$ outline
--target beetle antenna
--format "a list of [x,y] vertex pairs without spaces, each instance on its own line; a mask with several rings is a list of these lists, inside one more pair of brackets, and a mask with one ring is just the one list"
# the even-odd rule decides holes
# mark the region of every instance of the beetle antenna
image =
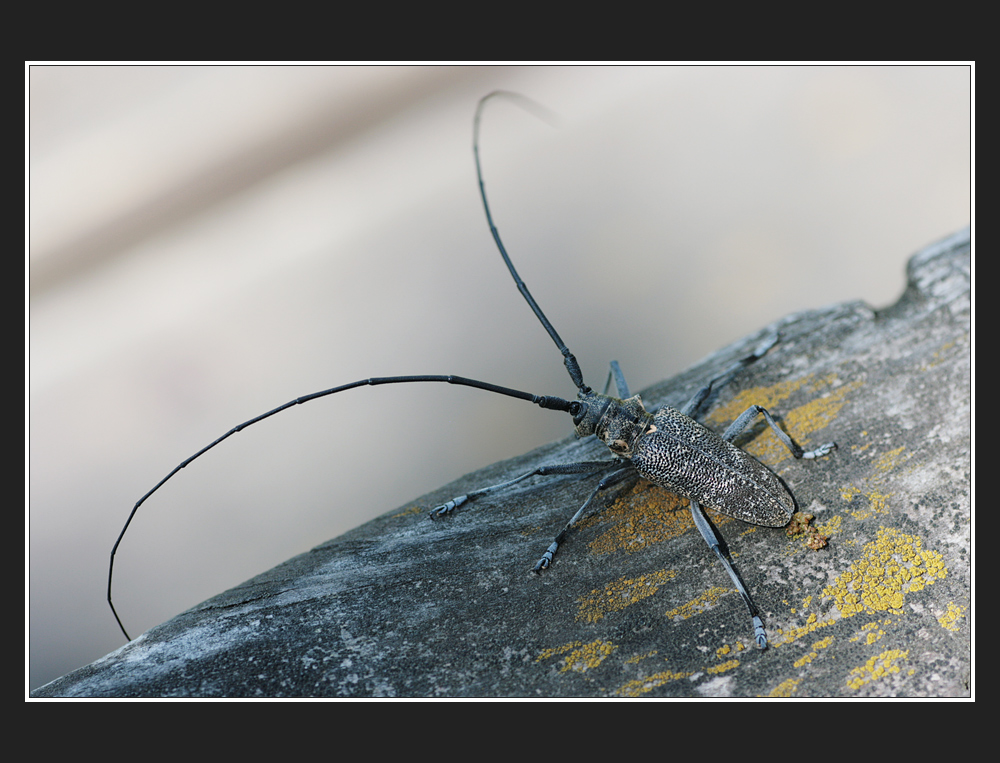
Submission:
[[530,112],[551,122],[551,113],[539,104],[519,94],[506,91],[494,91],[481,99],[478,104],[474,120],[474,140],[473,147],[479,188],[490,230],[502,257],[519,290],[564,357],[564,363],[573,382],[582,394],[587,395],[593,391],[584,383],[581,370],[577,360],[546,317],[530,293],[526,285],[517,272],[504,247],[497,228],[493,221],[485,190],[479,154],[479,132],[481,115],[486,102],[493,97],[502,96],[510,99]]
[[113,571],[116,552],[129,526],[140,506],[178,472],[199,457],[234,434],[258,422],[294,406],[357,387],[399,383],[424,382],[441,382],[472,387],[528,401],[543,408],[568,412],[575,416],[580,408],[580,403],[552,396],[540,396],[490,383],[451,375],[414,375],[410,376],[378,377],[361,380],[297,398],[238,425],[178,465],[165,477],[136,502],[111,551],[109,567],[107,596],[109,605],[122,632],[127,639],[131,640],[116,610],[112,600]]

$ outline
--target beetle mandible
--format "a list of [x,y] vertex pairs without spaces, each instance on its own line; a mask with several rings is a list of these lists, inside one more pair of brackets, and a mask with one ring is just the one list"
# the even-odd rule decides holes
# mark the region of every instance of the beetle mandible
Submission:
[[[473,150],[480,194],[489,227],[497,247],[520,293],[558,348],[577,391],[576,400],[534,394],[454,375],[419,375],[369,378],[300,397],[240,424],[179,464],[135,503],[110,553],[107,598],[113,614],[126,639],[130,638],[111,600],[115,554],[139,507],[179,471],[236,432],[291,407],[357,387],[399,383],[439,382],[468,386],[525,400],[546,409],[570,413],[577,437],[597,436],[614,455],[610,460],[544,465],[510,480],[459,496],[430,510],[430,519],[445,516],[469,501],[512,486],[534,476],[604,473],[596,487],[534,565],[535,573],[548,568],[565,537],[603,489],[641,477],[689,499],[695,525],[725,569],[750,612],[755,640],[760,649],[767,648],[767,637],[759,612],[743,582],[723,550],[703,510],[703,505],[749,523],[772,527],[786,526],[795,510],[795,501],[778,476],[731,442],[760,415],[795,458],[817,459],[837,446],[831,441],[807,453],[780,428],[766,409],[753,404],[720,437],[694,419],[709,395],[742,368],[764,356],[780,339],[776,332],[765,335],[756,349],[711,379],[679,410],[666,406],[647,411],[638,395],[631,395],[619,364],[613,360],[604,393],[596,393],[584,382],[579,363],[535,301],[507,254],[488,205],[479,154],[479,129],[483,109],[490,99],[503,96],[536,113],[540,107],[526,97],[505,91],[495,91],[480,99],[475,113]],[[613,378],[618,397],[607,394]]]

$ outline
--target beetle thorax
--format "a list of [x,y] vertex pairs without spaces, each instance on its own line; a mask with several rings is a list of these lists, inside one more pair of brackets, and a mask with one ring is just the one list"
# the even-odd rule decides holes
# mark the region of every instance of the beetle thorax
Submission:
[[603,441],[615,455],[625,458],[632,457],[639,438],[653,428],[653,416],[646,411],[638,395],[623,400],[605,395],[591,393],[581,400],[585,410],[574,420],[577,435],[581,437],[593,434]]

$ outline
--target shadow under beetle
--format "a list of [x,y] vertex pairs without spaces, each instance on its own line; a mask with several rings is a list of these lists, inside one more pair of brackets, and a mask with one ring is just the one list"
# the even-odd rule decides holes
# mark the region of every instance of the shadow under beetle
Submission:
[[[780,340],[775,332],[765,337],[754,351],[708,381],[680,411],[667,406],[647,412],[638,395],[632,396],[618,363],[613,361],[604,394],[597,393],[584,383],[578,362],[537,304],[511,262],[494,223],[486,197],[479,155],[479,127],[484,106],[491,98],[503,96],[534,112],[541,107],[514,92],[494,91],[480,100],[475,114],[473,150],[480,193],[490,230],[500,253],[521,294],[565,358],[564,364],[578,390],[576,400],[533,394],[459,376],[425,375],[369,378],[297,398],[238,425],[178,465],[135,504],[111,551],[108,580],[108,603],[126,639],[130,638],[111,600],[115,553],[139,507],[177,472],[233,434],[293,406],[361,386],[418,382],[442,382],[472,387],[525,400],[544,408],[570,413],[578,437],[594,435],[610,449],[613,459],[541,466],[516,478],[462,495],[432,509],[430,519],[444,516],[471,500],[505,489],[534,476],[604,473],[594,490],[545,551],[533,568],[536,573],[548,568],[567,534],[602,490],[640,476],[688,499],[696,527],[724,567],[749,610],[758,647],[767,648],[766,633],[756,605],[721,546],[701,506],[706,506],[749,523],[778,528],[788,524],[795,509],[794,498],[774,473],[731,442],[760,415],[795,458],[819,458],[837,446],[829,442],[807,453],[779,428],[767,410],[754,404],[738,417],[721,437],[693,419],[709,395],[738,371],[761,357]],[[613,378],[618,397],[606,394]]]

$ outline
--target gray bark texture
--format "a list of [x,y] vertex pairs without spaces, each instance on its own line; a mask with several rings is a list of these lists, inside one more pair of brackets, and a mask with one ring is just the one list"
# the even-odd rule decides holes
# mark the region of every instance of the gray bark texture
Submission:
[[[427,510],[457,495],[522,474],[539,465],[608,458],[607,448],[592,440],[567,439],[478,471],[272,569],[164,623],[110,654],[35,691],[36,697],[729,697],[962,697],[971,695],[971,248],[968,228],[910,258],[907,289],[895,306],[877,312],[859,301],[792,315],[775,323],[782,341],[713,396],[702,421],[719,433],[753,402],[765,406],[805,449],[835,439],[839,449],[815,462],[793,460],[761,420],[736,441],[782,477],[815,529],[795,537],[709,512],[760,609],[771,641],[768,650],[755,649],[747,609],[692,523],[686,501],[646,482],[613,486],[571,533],[549,569],[536,576],[530,568],[597,483],[593,474],[535,478],[466,505],[450,516],[429,523]],[[681,406],[703,382],[755,347],[764,331],[717,352],[686,372],[641,393],[646,406]],[[818,533],[830,541],[817,551],[807,545]]]

